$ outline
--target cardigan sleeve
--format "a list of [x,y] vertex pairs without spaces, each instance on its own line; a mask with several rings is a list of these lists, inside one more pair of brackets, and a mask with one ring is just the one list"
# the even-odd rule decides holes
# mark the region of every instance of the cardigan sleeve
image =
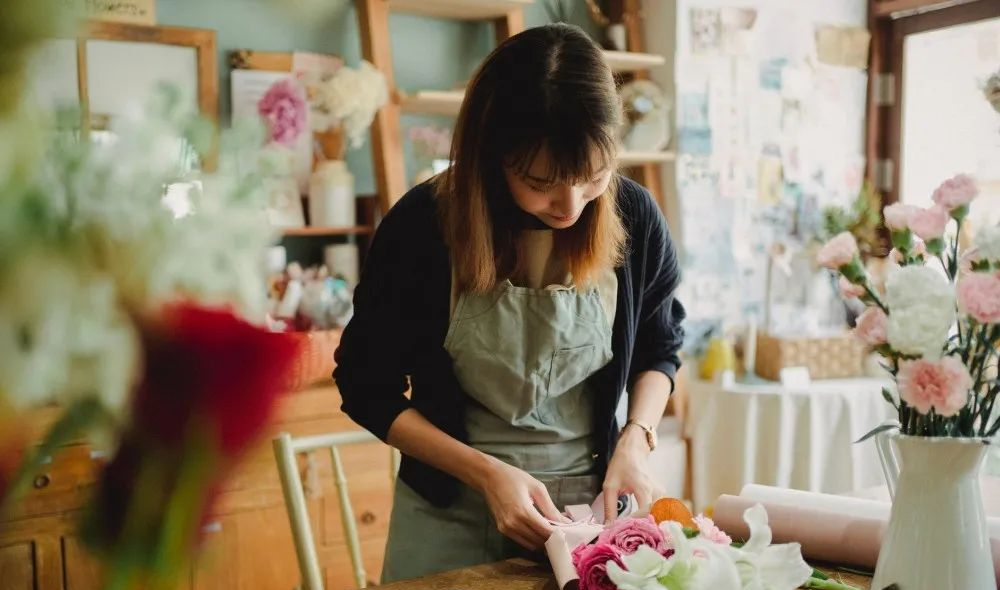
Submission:
[[410,339],[417,330],[413,324],[419,316],[411,310],[414,300],[414,271],[411,255],[414,249],[414,227],[407,220],[407,204],[401,200],[385,217],[378,228],[366,258],[361,277],[354,294],[354,315],[345,328],[335,355],[336,365],[333,375],[343,400],[342,410],[356,422],[384,441],[391,425],[401,412],[410,407],[410,400],[404,395],[408,388],[409,357],[412,350]]
[[681,363],[679,352],[683,346],[684,334],[682,323],[686,314],[683,306],[674,294],[680,282],[680,271],[675,249],[662,214],[647,191],[643,190],[643,198],[637,209],[643,222],[637,225],[640,236],[633,236],[633,243],[638,239],[645,238],[644,246],[634,245],[637,252],[644,252],[641,264],[641,273],[644,278],[636,332],[635,353],[630,379],[630,383],[641,373],[649,370],[663,372],[673,381]]

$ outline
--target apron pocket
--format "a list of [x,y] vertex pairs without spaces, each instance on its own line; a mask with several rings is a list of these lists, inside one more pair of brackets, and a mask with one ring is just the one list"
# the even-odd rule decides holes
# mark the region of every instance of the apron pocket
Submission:
[[550,400],[563,394],[586,380],[594,371],[594,367],[597,347],[593,343],[578,347],[558,350],[553,353],[552,361],[547,386],[546,399]]

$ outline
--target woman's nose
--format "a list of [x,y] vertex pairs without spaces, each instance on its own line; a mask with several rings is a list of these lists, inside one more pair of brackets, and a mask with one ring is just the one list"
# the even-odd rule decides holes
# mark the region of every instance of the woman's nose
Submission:
[[579,206],[583,199],[583,189],[582,187],[565,184],[559,187],[553,206],[557,211],[560,216],[569,216],[573,214],[580,208]]

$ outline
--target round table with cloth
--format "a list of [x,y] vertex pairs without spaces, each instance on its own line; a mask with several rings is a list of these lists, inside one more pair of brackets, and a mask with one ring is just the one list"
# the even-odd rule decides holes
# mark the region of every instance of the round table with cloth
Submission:
[[807,385],[788,387],[772,382],[737,383],[728,372],[717,382],[693,381],[689,384],[690,408],[685,430],[691,446],[693,499],[696,509],[702,510],[714,503],[721,494],[738,494],[744,485],[751,483],[835,494],[885,484],[873,440],[853,443],[896,413],[881,395],[882,387],[889,384],[887,380],[870,378],[815,381]]

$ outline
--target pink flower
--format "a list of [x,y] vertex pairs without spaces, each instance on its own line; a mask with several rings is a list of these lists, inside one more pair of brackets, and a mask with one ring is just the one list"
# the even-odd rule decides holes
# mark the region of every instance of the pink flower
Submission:
[[817,256],[817,262],[824,267],[833,270],[837,270],[843,266],[850,264],[858,253],[858,249],[856,241],[852,234],[848,232],[842,232],[833,238],[822,247]]
[[926,241],[941,238],[945,231],[947,225],[950,220],[948,210],[938,204],[934,206],[926,209],[919,209],[910,216],[909,223],[909,227],[917,236]]
[[922,359],[914,361],[905,361],[901,364],[897,378],[901,399],[924,415],[933,408],[939,416],[952,417],[967,405],[968,393],[973,384],[972,379],[967,369],[957,357],[948,356],[936,361]]
[[950,211],[969,204],[978,195],[978,189],[973,178],[964,174],[960,174],[943,182],[934,192],[932,196],[933,201],[938,205]]
[[624,564],[618,549],[610,544],[599,543],[578,546],[572,553],[573,562],[579,577],[579,590],[616,590],[616,586],[607,575],[606,566],[609,561],[613,561],[624,569]]
[[618,519],[601,533],[597,540],[598,544],[609,544],[618,548],[623,555],[629,555],[635,552],[640,545],[647,545],[661,553],[672,548],[667,544],[663,534],[652,516],[642,518],[628,518]]
[[292,146],[306,127],[307,104],[300,88],[296,82],[290,79],[285,79],[274,83],[258,103],[258,112],[264,119],[270,132],[271,141],[287,146]]
[[961,309],[966,313],[978,321],[985,324],[993,324],[1000,323],[1000,277],[987,273],[969,273],[958,282],[958,298]]
[[918,210],[918,207],[912,205],[900,203],[895,203],[884,208],[883,212],[886,225],[891,231],[902,231],[908,229],[910,217]]
[[715,524],[714,521],[700,513],[698,516],[694,517],[694,521],[700,533],[700,536],[714,543],[727,546],[732,544],[732,539]]
[[869,307],[858,317],[854,333],[857,338],[872,347],[879,346],[887,342],[887,330],[888,318],[881,308],[876,306]]
[[864,287],[860,285],[856,285],[852,283],[845,277],[841,276],[838,283],[841,294],[846,299],[859,298],[866,294],[866,291]]

